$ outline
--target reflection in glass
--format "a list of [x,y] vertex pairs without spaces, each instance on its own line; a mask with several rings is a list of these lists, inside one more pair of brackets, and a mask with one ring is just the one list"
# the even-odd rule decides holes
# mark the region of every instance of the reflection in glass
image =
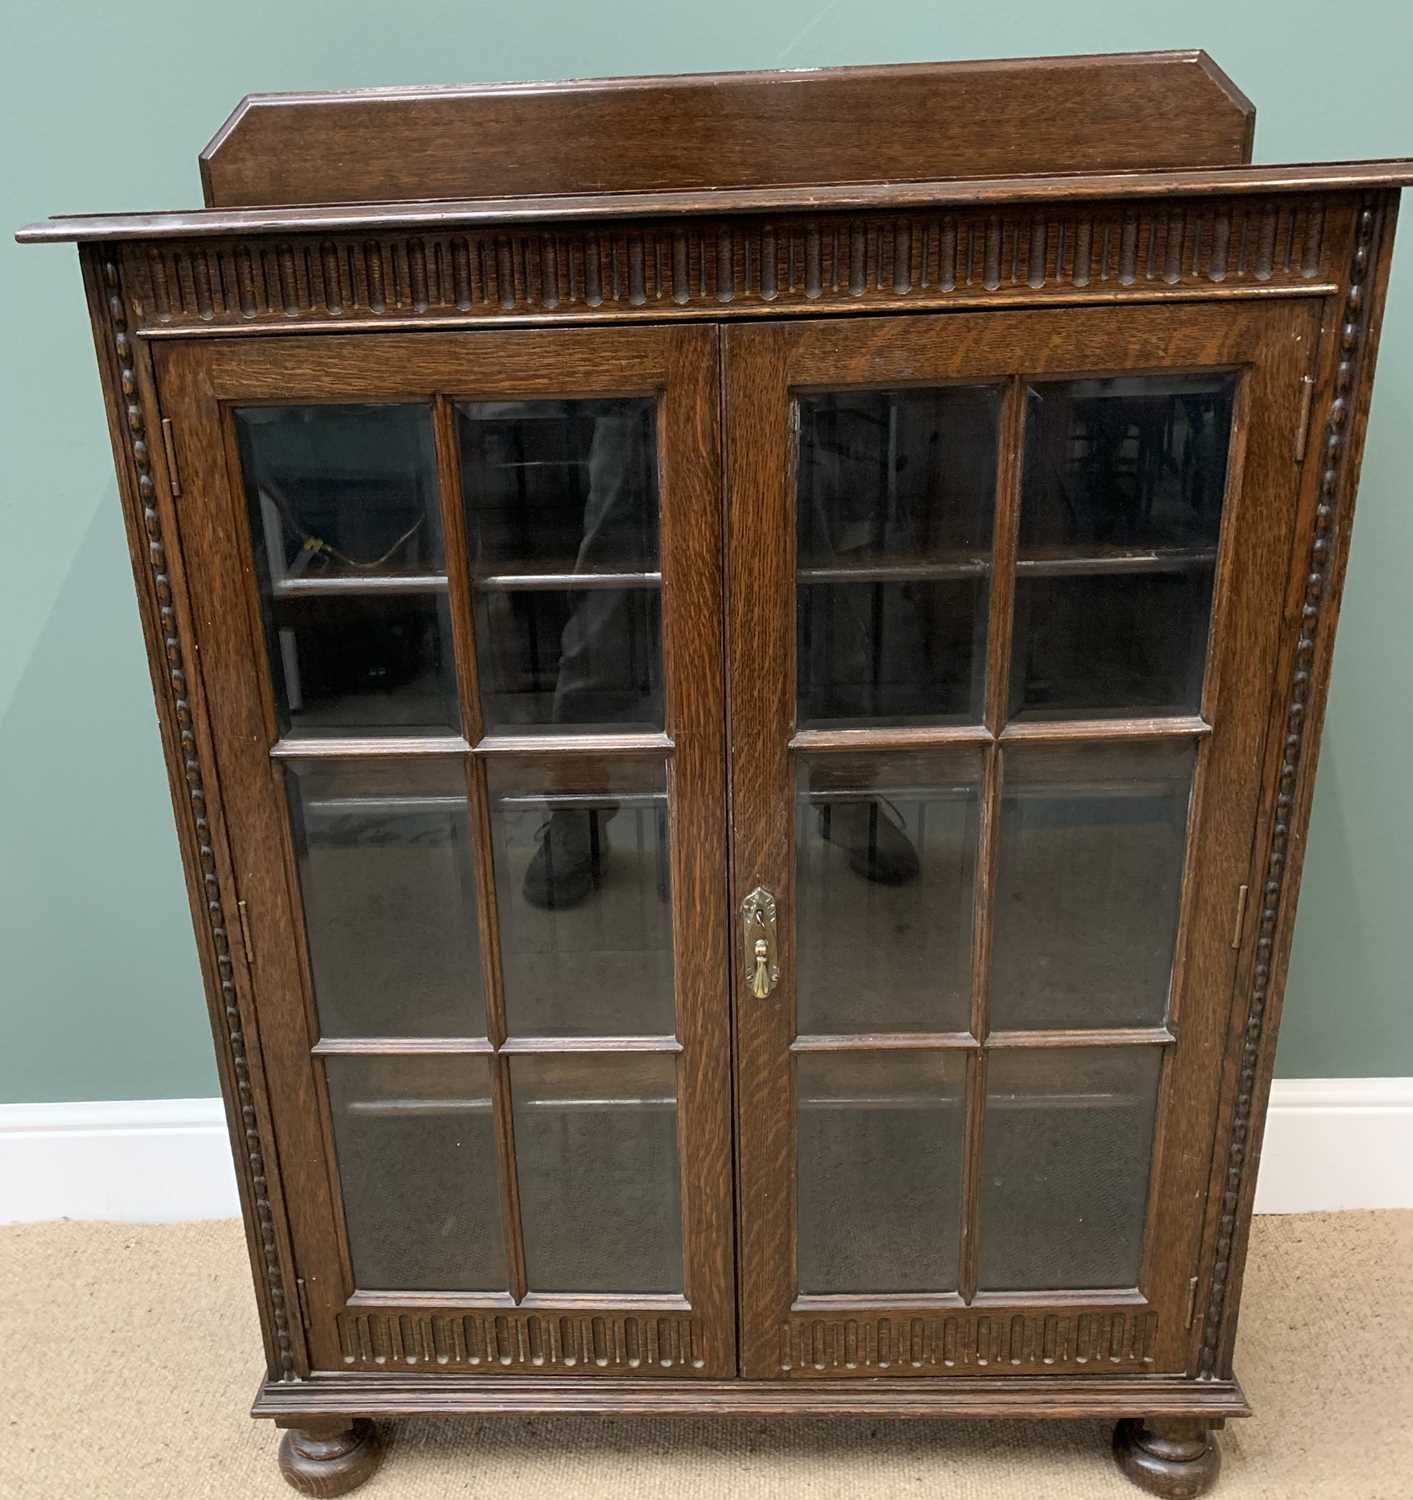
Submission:
[[424,405],[376,406],[246,407],[235,414],[280,734],[460,732],[429,408]]
[[848,727],[871,723],[931,723],[977,721],[982,717],[987,586],[984,581],[876,583],[809,583],[803,574],[797,588],[797,634],[799,665],[799,724],[805,728]]
[[989,1056],[982,1154],[978,1286],[983,1291],[1131,1288],[1138,1283],[1162,1048],[1125,1046],[1088,1049],[1042,1048],[992,1051]]
[[991,1024],[996,1030],[1161,1025],[1166,1012],[1176,937],[1194,754],[1191,743],[1012,748],[1003,752],[1003,784],[992,962]]
[[490,798],[502,969],[508,1025],[511,1035],[671,1035],[675,1032],[669,870],[668,813],[664,762],[578,759],[572,761],[517,761],[490,766]]
[[486,728],[660,728],[663,723],[655,397],[458,404],[457,413],[469,558],[476,597],[477,647]]
[[240,408],[234,413],[259,568],[274,588],[322,579],[383,579],[403,575],[428,576],[445,571],[430,407],[424,404],[402,405],[328,405]]
[[1151,712],[1194,713],[1199,705],[1230,442],[1235,376],[1116,377],[1032,384],[1028,392],[1011,691],[1013,714],[1020,717],[1060,718]]
[[797,642],[799,722],[804,727],[884,721],[937,722],[980,717],[996,468],[1000,387],[827,392],[799,397]]
[[501,1217],[488,1060],[484,1055],[446,1056],[333,1056],[325,1058],[337,1157],[355,1285],[359,1290],[506,1291],[508,1282]]
[[796,901],[797,1031],[802,1034],[837,1034],[911,1030],[963,1031],[969,1028],[971,954],[980,759],[975,751],[945,753],[870,755],[801,755],[797,768]]
[[529,1289],[536,1292],[678,1293],[683,1290],[682,1239],[677,1141],[676,1058],[672,1053],[516,1055],[510,1063],[520,1201]]
[[802,1052],[795,1057],[797,1164],[797,1261],[799,1289],[802,1294],[938,1292],[957,1288],[964,1122],[963,1095],[964,1060],[954,1052]]
[[661,632],[658,589],[514,590],[476,589],[475,616],[483,714],[486,730],[575,728],[658,729],[662,727]]
[[308,947],[321,1032],[326,1037],[389,1036],[477,1036],[485,1034],[474,865],[469,829],[465,773],[459,760],[388,763],[289,763],[288,788]]

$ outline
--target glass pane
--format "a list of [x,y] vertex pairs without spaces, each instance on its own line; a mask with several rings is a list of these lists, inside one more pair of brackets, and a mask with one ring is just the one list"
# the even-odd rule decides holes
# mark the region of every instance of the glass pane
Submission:
[[290,762],[287,780],[311,968],[321,1030],[325,1037],[392,1036],[481,1036],[486,1032],[477,918],[476,878],[469,826],[465,773],[461,761],[399,762],[392,764]]
[[802,1294],[933,1292],[957,1288],[964,1130],[963,1083],[966,1062],[958,1052],[806,1052],[796,1055],[797,1125],[797,1265]]
[[476,598],[477,647],[485,728],[660,728],[662,726],[659,528],[655,397],[460,404],[457,409],[469,557]]
[[987,586],[979,580],[893,583],[813,583],[802,573],[797,592],[797,630],[799,661],[799,725],[804,728],[853,727],[870,724],[979,722],[983,711]]
[[538,1292],[680,1293],[683,1287],[682,1236],[677,1141],[676,1058],[674,1054],[601,1053],[514,1057],[511,1062],[516,1152],[528,1287]]
[[325,1058],[337,1156],[355,1284],[359,1290],[507,1291],[508,1283],[501,1215],[488,1058],[478,1055],[453,1056],[334,1056]]
[[1028,392],[1011,692],[1014,716],[1047,718],[1197,712],[1200,700],[1215,564],[1226,480],[1236,376],[1117,377],[1034,384]]
[[493,589],[476,585],[475,619],[484,721],[486,730],[654,730],[662,728],[661,632],[658,588],[565,590]]
[[1161,1025],[1166,1013],[1178,919],[1194,752],[1192,744],[1158,744],[1008,749],[1003,754],[1003,784],[992,966],[991,1024],[997,1030]]
[[664,761],[576,760],[572,763],[519,761],[490,766],[491,818],[507,1024],[511,1035],[672,1035],[675,1030],[666,782]]
[[835,1034],[909,1030],[962,1031],[969,1029],[974,886],[980,756],[969,751],[926,754],[800,756],[797,769],[796,900],[797,1031],[802,1034]]
[[235,414],[280,734],[289,735],[407,733],[458,733],[460,723],[448,616],[436,469],[428,406],[248,407]]
[[982,1153],[978,1285],[982,1291],[1135,1288],[1139,1273],[1162,1048],[1127,1046],[1083,1049],[1047,1048],[1001,1049],[988,1053],[987,1099]]
[[991,386],[831,392],[799,397],[797,634],[799,722],[805,727],[876,722],[932,723],[978,719],[981,715],[1001,389]]

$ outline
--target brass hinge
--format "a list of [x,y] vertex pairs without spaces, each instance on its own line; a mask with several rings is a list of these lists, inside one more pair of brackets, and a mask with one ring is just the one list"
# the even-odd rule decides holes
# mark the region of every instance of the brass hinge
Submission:
[[1249,896],[1249,887],[1246,883],[1238,887],[1236,906],[1236,910],[1230,947],[1235,950],[1240,948],[1243,936],[1245,919]]
[[1194,1320],[1199,1279],[1196,1275],[1189,1279],[1185,1322],[1184,1327],[1190,1329]]
[[237,910],[244,952],[248,964],[254,965],[254,955],[247,908],[245,900],[241,899],[237,901]]
[[171,492],[174,497],[180,497],[182,493],[179,469],[177,461],[172,420],[168,418],[162,418],[160,424]]
[[303,1278],[296,1278],[297,1297],[302,1325],[307,1331],[311,1326],[306,1284]]
[[1301,377],[1302,386],[1300,414],[1293,445],[1293,460],[1298,463],[1303,460],[1307,441],[1315,386],[1314,377],[1308,374]]

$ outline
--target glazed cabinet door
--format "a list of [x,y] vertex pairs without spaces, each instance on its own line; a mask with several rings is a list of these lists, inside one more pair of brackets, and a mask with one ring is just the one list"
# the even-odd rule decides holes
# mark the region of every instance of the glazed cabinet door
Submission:
[[1243,302],[792,323],[733,329],[726,335],[730,642],[742,1370],[755,1377],[1184,1371],[1234,974],[1259,797],[1258,777],[1290,548],[1302,399],[1319,329],[1313,303]]
[[257,338],[163,346],[157,376],[182,474],[182,531],[256,1007],[313,1368],[721,1376],[735,1372],[721,622],[717,332],[684,328]]

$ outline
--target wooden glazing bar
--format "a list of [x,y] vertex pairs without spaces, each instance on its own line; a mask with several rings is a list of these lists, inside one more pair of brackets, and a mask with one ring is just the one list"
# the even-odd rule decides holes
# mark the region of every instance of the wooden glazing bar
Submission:
[[926,750],[989,745],[995,737],[981,725],[941,725],[937,726],[906,726],[859,729],[813,729],[797,731],[788,741],[788,748],[795,751],[856,751],[865,752]]
[[494,1054],[495,1046],[486,1038],[437,1037],[341,1037],[337,1038],[322,1038],[311,1049],[312,1054],[318,1056],[383,1056],[436,1054],[445,1055]]
[[975,1050],[979,1045],[977,1038],[967,1032],[937,1033],[888,1032],[835,1035],[809,1034],[798,1036],[789,1049],[795,1053],[817,1052],[903,1050]]
[[628,733],[609,732],[601,733],[575,732],[542,734],[494,734],[483,737],[471,749],[476,757],[512,756],[527,757],[554,756],[621,756],[661,754],[672,750],[675,744],[669,734],[658,732]]
[[566,1036],[562,1037],[516,1037],[505,1040],[498,1049],[501,1054],[539,1055],[643,1052],[673,1054],[683,1052],[682,1042],[671,1036],[606,1036],[588,1037]]
[[280,738],[271,748],[270,757],[275,760],[363,759],[392,759],[413,757],[466,755],[471,752],[471,744],[460,736],[434,735],[425,736],[388,735],[384,736],[321,736],[317,738],[297,736]]
[[[434,401],[434,421],[443,530],[458,684],[464,720],[471,741],[482,738],[479,681],[458,444],[454,403],[443,395]],[[507,1027],[488,794],[484,762],[473,760],[469,768],[469,813],[475,856],[478,928],[488,1036],[493,1048],[505,1042]],[[519,1203],[509,1071],[500,1056],[491,1056],[490,1069],[501,1215],[511,1295],[518,1302],[527,1291],[523,1229]]]
[[1175,715],[1129,718],[1019,721],[1008,724],[1000,736],[1001,744],[1113,742],[1195,738],[1211,735],[1212,725],[1200,717]]
[[1015,594],[1015,573],[1022,493],[1026,383],[1018,375],[1008,382],[1000,419],[993,540],[993,557],[988,605],[985,708],[984,721],[993,734],[1000,734],[1008,715],[1009,677]]
[[985,1043],[988,1048],[1037,1048],[1106,1047],[1129,1045],[1166,1045],[1176,1040],[1176,1034],[1166,1026],[1155,1027],[1036,1030],[1012,1030],[989,1033]]

